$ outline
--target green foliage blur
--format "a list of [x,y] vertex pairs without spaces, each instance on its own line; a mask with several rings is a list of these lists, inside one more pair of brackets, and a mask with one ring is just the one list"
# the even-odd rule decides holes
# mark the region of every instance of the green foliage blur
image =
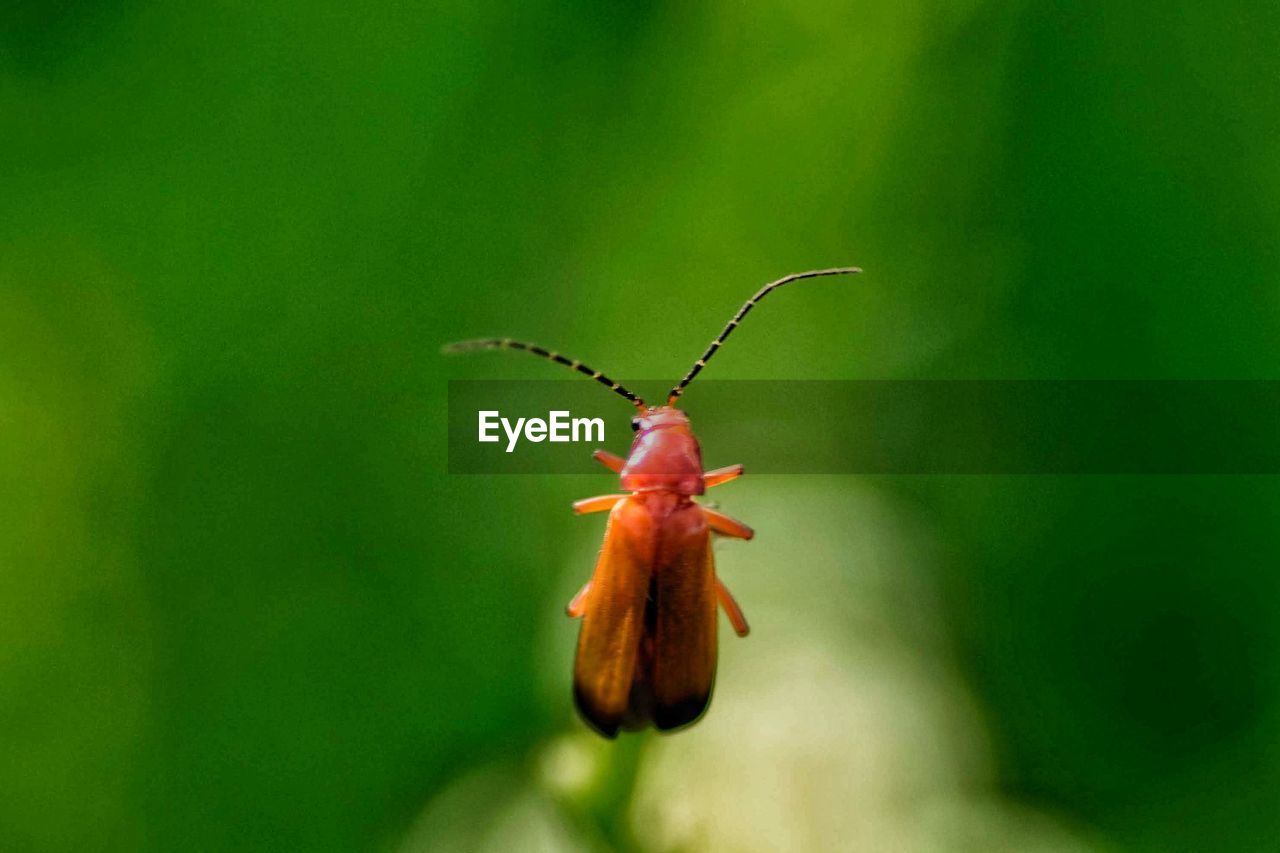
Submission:
[[[704,721],[680,734],[597,742],[572,715],[568,671],[576,629],[561,608],[589,574],[602,523],[570,515],[569,501],[617,488],[584,454],[582,477],[449,477],[445,472],[446,378],[564,378],[550,366],[507,353],[443,360],[442,342],[481,335],[527,336],[626,378],[676,379],[752,288],[789,271],[857,263],[861,279],[808,285],[762,307],[708,371],[719,378],[1277,378],[1280,353],[1279,5],[1258,0],[1213,4],[808,2],[751,4],[77,2],[14,2],[0,24],[0,850],[916,849],[1262,850],[1280,836],[1280,485],[1271,477],[745,477],[714,496],[761,535],[718,550],[719,568],[754,623],[745,641],[724,629],[718,695]],[[721,458],[702,434],[709,464],[752,461]]]

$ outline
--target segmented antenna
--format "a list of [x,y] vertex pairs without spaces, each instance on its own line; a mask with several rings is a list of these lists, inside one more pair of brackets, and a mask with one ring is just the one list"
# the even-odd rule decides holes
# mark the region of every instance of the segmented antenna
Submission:
[[512,349],[525,351],[569,367],[599,382],[634,405],[642,412],[646,411],[646,405],[643,400],[620,384],[577,360],[568,358],[557,352],[550,351],[536,344],[508,339],[491,338],[465,341],[449,344],[442,348],[442,353],[451,354],[480,350]]
[[684,390],[706,365],[730,334],[755,305],[769,293],[775,289],[797,280],[824,276],[860,273],[862,269],[855,267],[845,267],[792,274],[764,286],[744,304],[685,376],[669,393],[667,406],[673,406]]

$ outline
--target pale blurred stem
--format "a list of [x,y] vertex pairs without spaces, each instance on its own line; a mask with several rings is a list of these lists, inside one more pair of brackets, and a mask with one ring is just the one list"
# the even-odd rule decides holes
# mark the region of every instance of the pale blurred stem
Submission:
[[567,817],[582,830],[585,837],[598,839],[604,849],[629,853],[639,853],[645,849],[632,832],[629,812],[635,790],[638,773],[643,754],[652,736],[648,731],[636,734],[624,734],[608,745],[608,759],[601,771],[599,783],[585,797],[573,802],[561,800],[561,805]]

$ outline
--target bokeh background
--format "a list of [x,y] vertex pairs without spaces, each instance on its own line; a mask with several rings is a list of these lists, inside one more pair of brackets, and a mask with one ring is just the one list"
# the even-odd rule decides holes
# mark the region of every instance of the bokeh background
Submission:
[[[442,360],[441,342],[488,333],[532,337],[627,378],[676,379],[751,289],[788,271],[857,262],[865,276],[775,296],[707,372],[719,378],[1277,378],[1280,353],[1279,7],[1274,3],[822,2],[677,4],[17,2],[0,25],[0,849],[155,850],[1259,850],[1280,837],[1280,485],[1271,477],[747,477],[714,496],[760,536],[719,548],[719,567],[754,623],[746,641],[724,631],[718,696],[702,723],[674,736],[597,741],[572,716],[567,676],[576,630],[561,608],[589,573],[603,520],[570,516],[568,502],[615,486],[584,457],[581,476],[447,476],[444,433],[447,378],[562,378],[549,366],[509,354]],[[702,434],[709,465],[752,460],[722,458]]]

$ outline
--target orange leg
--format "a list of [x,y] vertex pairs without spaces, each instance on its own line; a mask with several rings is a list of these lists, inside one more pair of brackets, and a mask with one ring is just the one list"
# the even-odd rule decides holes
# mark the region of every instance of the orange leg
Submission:
[[609,511],[619,502],[629,496],[625,494],[613,494],[593,497],[576,501],[572,505],[575,513],[580,514]]
[[754,532],[750,527],[728,516],[704,506],[702,510],[712,531],[726,536],[748,540],[753,538]]
[[706,487],[710,487],[722,484],[737,478],[743,474],[743,464],[737,464],[717,469],[705,473],[704,478]]
[[566,614],[572,618],[579,618],[585,613],[585,602],[587,594],[591,585],[589,580],[571,600],[566,607]]
[[[717,594],[720,604],[724,610],[736,634],[741,637],[747,636],[749,632],[749,626],[739,606],[723,583],[717,577],[716,582]],[[571,602],[570,608],[574,607]]]
[[620,473],[626,462],[625,459],[602,449],[598,449],[593,452],[593,458],[615,473]]

